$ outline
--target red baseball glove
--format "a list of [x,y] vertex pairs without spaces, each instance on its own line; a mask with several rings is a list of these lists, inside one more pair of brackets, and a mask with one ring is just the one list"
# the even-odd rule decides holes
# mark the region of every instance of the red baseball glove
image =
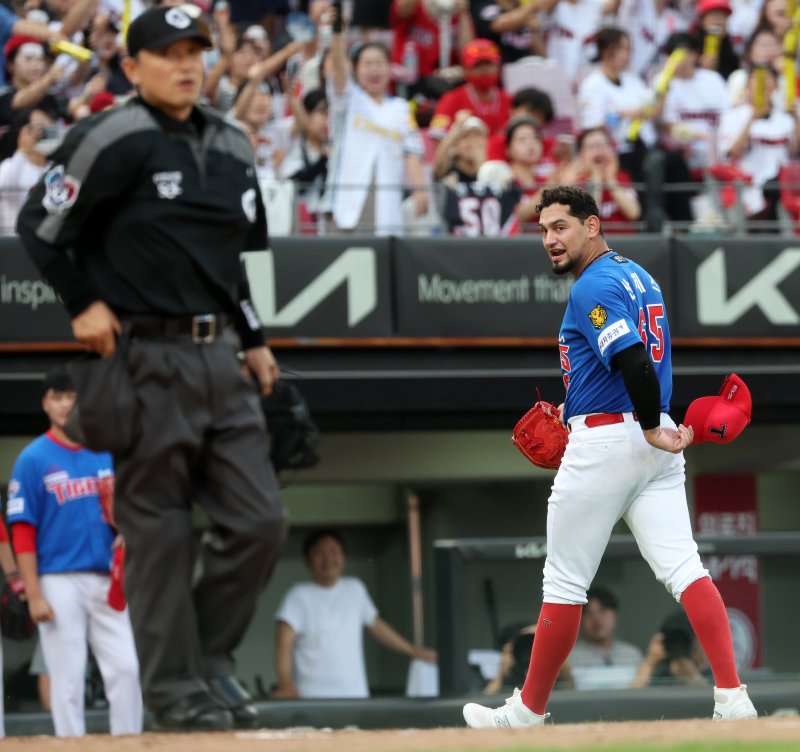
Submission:
[[543,468],[557,469],[560,465],[568,440],[568,431],[562,423],[558,410],[555,406],[540,399],[518,422],[512,431],[512,441],[531,463]]

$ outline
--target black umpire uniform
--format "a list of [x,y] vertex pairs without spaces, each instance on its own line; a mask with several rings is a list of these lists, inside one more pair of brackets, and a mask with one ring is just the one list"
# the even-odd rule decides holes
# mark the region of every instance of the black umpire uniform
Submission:
[[[234,677],[233,652],[247,629],[258,597],[270,577],[285,536],[286,518],[269,455],[268,440],[257,391],[242,373],[236,352],[266,345],[259,320],[249,300],[249,287],[239,253],[267,248],[266,217],[254,171],[252,149],[246,134],[222,115],[195,105],[187,121],[176,120],[138,97],[124,105],[78,123],[68,134],[51,166],[21,209],[17,230],[43,276],[53,285],[73,319],[97,301],[104,301],[123,325],[122,343],[114,357],[124,357],[138,407],[138,435],[128,449],[116,452],[116,518],[127,547],[125,583],[140,663],[145,702],[161,728],[220,728],[257,723],[257,710]],[[128,52],[164,48],[178,40],[194,38],[208,44],[207,31],[179,8],[158,8],[144,13],[129,27]],[[210,521],[198,554],[192,538],[192,502],[197,500]]]

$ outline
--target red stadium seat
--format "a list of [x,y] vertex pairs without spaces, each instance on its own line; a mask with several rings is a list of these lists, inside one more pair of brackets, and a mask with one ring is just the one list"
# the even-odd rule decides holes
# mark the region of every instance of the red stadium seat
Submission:
[[800,218],[800,161],[793,161],[782,167],[779,174],[780,194],[780,202],[782,207],[787,213],[795,224]]
[[720,200],[721,204],[724,209],[732,209],[736,203],[736,188],[733,183],[738,182],[746,184],[750,184],[752,180],[751,176],[744,172],[735,163],[722,163],[713,165],[709,169],[709,175],[716,181],[722,184],[719,189],[720,193]]

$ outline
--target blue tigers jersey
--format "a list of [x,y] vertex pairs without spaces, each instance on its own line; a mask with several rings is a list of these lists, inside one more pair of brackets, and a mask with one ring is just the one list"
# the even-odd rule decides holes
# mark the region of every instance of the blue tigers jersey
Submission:
[[22,451],[15,464],[8,489],[7,514],[8,523],[25,522],[37,528],[36,549],[39,574],[92,571],[106,573],[110,571],[114,533],[106,520],[101,503],[101,494],[113,494],[113,464],[109,453],[96,453],[82,447],[74,448],[63,445],[48,433],[37,438]]
[[612,369],[612,356],[642,341],[654,365],[661,389],[661,412],[669,412],[672,388],[670,336],[662,292],[656,281],[641,266],[613,252],[596,260],[585,269],[572,287],[559,338],[559,347],[562,373],[566,392],[564,419],[589,413],[612,413],[633,411],[633,407],[620,373]]

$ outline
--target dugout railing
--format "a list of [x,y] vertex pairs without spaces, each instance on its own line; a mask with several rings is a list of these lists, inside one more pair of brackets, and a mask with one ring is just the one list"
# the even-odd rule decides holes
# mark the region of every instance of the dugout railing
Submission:
[[[440,692],[442,696],[464,695],[474,690],[474,670],[469,664],[468,653],[476,645],[470,645],[468,631],[464,629],[465,611],[468,598],[470,572],[468,565],[477,562],[513,562],[538,561],[543,565],[546,554],[546,539],[542,537],[530,538],[473,538],[436,540],[434,544],[437,644],[439,659]],[[754,555],[760,557],[800,557],[800,533],[781,532],[729,537],[696,535],[700,556],[741,556]],[[604,559],[633,559],[642,556],[632,536],[611,536]],[[473,613],[470,618],[480,619],[485,617]]]

